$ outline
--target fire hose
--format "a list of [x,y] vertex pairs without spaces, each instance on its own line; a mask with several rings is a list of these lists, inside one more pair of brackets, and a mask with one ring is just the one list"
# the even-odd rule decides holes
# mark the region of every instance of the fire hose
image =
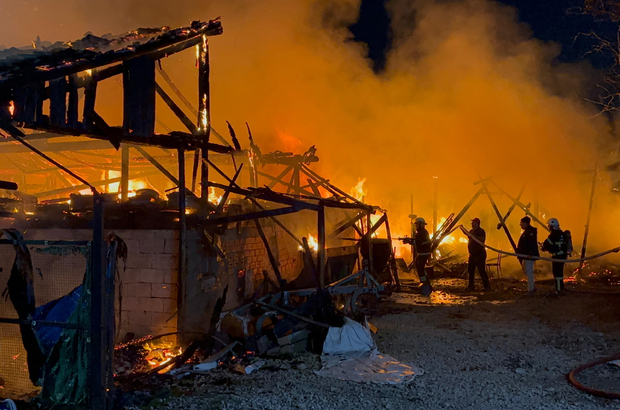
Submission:
[[578,259],[555,259],[546,257],[527,255],[504,251],[490,246],[481,241],[477,238],[468,232],[466,228],[462,224],[459,227],[463,233],[469,237],[473,241],[486,248],[498,253],[509,256],[514,256],[521,259],[530,260],[541,260],[553,262],[568,263],[574,263],[596,259],[608,254],[612,253],[616,253],[620,252],[620,247],[618,247],[590,256]]
[[620,393],[613,392],[609,392],[588,387],[581,384],[576,378],[577,374],[587,369],[592,368],[598,365],[607,363],[616,360],[620,359],[620,356],[615,356],[613,357],[604,358],[593,362],[582,365],[576,368],[570,372],[567,376],[569,383],[574,386],[574,387],[591,395],[608,399],[620,399]]

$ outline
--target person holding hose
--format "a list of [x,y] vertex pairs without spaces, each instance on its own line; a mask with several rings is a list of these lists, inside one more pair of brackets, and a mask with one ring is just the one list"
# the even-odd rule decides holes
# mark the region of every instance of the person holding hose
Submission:
[[428,296],[432,291],[432,287],[425,268],[428,261],[431,256],[432,248],[432,244],[429,233],[424,226],[427,224],[423,218],[419,217],[415,219],[416,234],[414,240],[414,245],[417,256],[416,255],[415,265],[421,284],[421,293]]
[[559,221],[555,218],[550,218],[548,221],[548,226],[550,231],[549,235],[542,245],[542,251],[549,252],[553,259],[560,260],[556,262],[552,262],[552,269],[555,280],[555,289],[558,294],[564,291],[563,273],[565,263],[561,260],[566,260],[572,251],[572,243],[570,231],[563,231],[561,230]]
[[517,254],[526,255],[526,257],[520,257],[518,258],[524,272],[528,280],[528,290],[527,295],[531,296],[536,293],[534,274],[535,257],[540,257],[538,246],[537,235],[537,229],[531,225],[531,218],[526,216],[521,219],[520,224],[523,231],[519,239],[516,252]]

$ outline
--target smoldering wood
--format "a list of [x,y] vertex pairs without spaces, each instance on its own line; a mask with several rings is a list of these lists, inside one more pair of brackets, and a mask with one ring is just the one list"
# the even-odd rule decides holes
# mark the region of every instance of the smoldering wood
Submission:
[[[91,182],[90,181],[90,185],[83,184],[65,188],[61,188],[53,190],[38,193],[33,195],[33,196],[39,199],[48,197],[77,191],[89,188],[91,185],[95,187],[99,187],[110,184],[115,183],[121,183],[122,187],[122,177],[117,177],[109,179]],[[128,180],[132,180],[146,177],[154,175],[160,172],[157,170],[152,170],[134,174],[129,177]]]
[[[205,39],[199,43],[198,76],[198,123],[197,127],[199,136],[202,137],[203,146],[209,143],[210,135],[211,116],[210,107],[210,68],[208,41]],[[201,157],[203,160],[201,163],[201,198],[207,200],[209,193],[209,169],[208,165],[204,163],[204,159],[208,159],[208,149],[201,150]]]
[[134,134],[139,136],[148,137],[154,135],[155,125],[155,96],[156,92],[155,73],[155,61],[147,56],[127,60],[123,62],[124,67],[123,76],[123,131],[124,135]]
[[166,35],[160,36],[158,40],[145,43],[131,49],[126,48],[113,52],[98,53],[94,58],[92,53],[83,56],[78,53],[74,61],[67,61],[63,54],[52,57],[57,59],[57,65],[40,71],[34,66],[28,70],[22,70],[18,73],[5,74],[0,80],[0,84],[9,83],[15,86],[22,86],[35,83],[40,83],[64,76],[75,74],[83,71],[113,64],[121,61],[125,61],[147,55],[153,60],[157,60],[184,50],[202,42],[202,36],[214,36],[222,33],[221,22],[217,21],[199,22],[200,26],[174,30]]
[[192,168],[192,174],[191,191],[194,192],[196,191],[197,177],[198,169],[201,156],[200,152],[200,148],[194,151],[194,154]]
[[217,206],[216,211],[216,215],[221,213],[223,210],[224,206],[226,203],[230,194],[230,188],[231,188],[236,185],[236,182],[240,174],[244,164],[241,164],[239,168],[240,169],[237,169],[234,175],[229,184],[229,189],[225,190],[225,191],[220,202]]
[[230,136],[233,143],[233,147],[236,148],[234,149],[239,151],[241,150],[241,146],[239,141],[234,130],[234,129],[230,123],[231,122],[226,121],[229,131]]
[[62,77],[57,79],[50,81],[49,91],[50,99],[50,124],[58,126],[66,126],[67,106],[66,96],[68,89],[67,78]]

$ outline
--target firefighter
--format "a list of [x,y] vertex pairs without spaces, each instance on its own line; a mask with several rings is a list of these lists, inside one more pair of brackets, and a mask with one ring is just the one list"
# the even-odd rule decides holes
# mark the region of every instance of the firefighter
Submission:
[[[548,221],[548,225],[550,233],[548,237],[542,245],[542,251],[551,253],[553,259],[566,260],[569,255],[572,251],[572,242],[570,234],[570,231],[562,231],[559,222],[556,218],[550,218]],[[555,289],[558,294],[564,290],[563,274],[565,262],[552,262],[552,269],[555,280]]]
[[415,263],[416,269],[422,285],[421,287],[422,293],[427,295],[431,293],[432,291],[430,280],[427,275],[425,267],[431,255],[432,245],[429,233],[424,226],[427,224],[423,218],[419,217],[415,219],[416,234],[414,241],[415,250],[417,255]]
[[531,225],[531,218],[525,216],[520,220],[520,225],[523,230],[518,242],[517,249],[518,254],[526,255],[526,258],[519,257],[519,261],[528,280],[528,295],[534,295],[536,292],[534,276],[534,265],[535,261],[534,257],[538,257],[540,256],[538,248],[537,233],[537,229]]
[[[486,248],[481,244],[475,241],[470,238],[468,242],[469,259],[468,262],[469,284],[467,290],[472,292],[475,288],[475,271],[477,267],[482,280],[485,291],[490,291],[491,289],[488,276],[486,272],[486,261],[487,257]],[[486,241],[486,232],[480,226],[481,222],[479,218],[474,218],[471,222],[472,229],[468,233],[482,243]]]

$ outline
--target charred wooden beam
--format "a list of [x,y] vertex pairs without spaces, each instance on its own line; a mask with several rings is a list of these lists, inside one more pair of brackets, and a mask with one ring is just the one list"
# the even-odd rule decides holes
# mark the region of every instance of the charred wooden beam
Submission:
[[[209,48],[207,37],[203,36],[198,48],[199,53],[198,66],[198,93],[199,97],[198,120],[198,133],[203,139],[203,146],[209,143],[211,119],[210,104],[211,95],[210,94],[210,81],[209,77],[210,73]],[[208,159],[208,150],[201,150],[201,157],[203,161],[201,163],[201,197],[205,199],[208,198],[209,172],[209,167],[204,161]]]
[[12,125],[8,123],[1,123],[0,127],[5,131],[13,138],[47,161],[56,166],[80,182],[84,184],[93,191],[94,195],[98,193],[94,186],[89,183],[84,179],[67,168],[47,155],[38,150],[30,144],[21,138],[24,134],[18,129]]
[[197,134],[197,127],[193,123],[187,116],[183,111],[161,87],[159,84],[155,83],[155,89],[158,95],[159,95],[188,130],[191,134]]
[[289,166],[276,177],[274,178],[270,176],[264,175],[265,176],[269,178],[272,178],[272,182],[271,182],[266,186],[271,189],[278,183],[282,181],[282,180],[286,174],[287,174],[294,168],[291,164],[291,166]]
[[102,53],[93,58],[80,58],[73,62],[63,64],[47,69],[15,75],[10,75],[0,79],[0,84],[8,83],[14,86],[21,86],[36,83],[40,83],[61,77],[79,73],[86,70],[93,69],[148,55],[150,59],[157,60],[194,46],[202,41],[202,36],[214,36],[222,33],[221,23],[217,20],[202,24],[201,28],[193,28],[185,34],[167,37],[160,40],[146,43],[136,47],[133,51],[126,49],[119,50],[118,52]]
[[67,87],[68,85],[65,76],[58,79],[50,81],[50,93],[49,91],[50,99],[50,124],[57,126],[65,126],[66,124],[67,107],[66,100]]
[[244,164],[241,164],[239,168],[238,168],[229,185],[229,189],[225,190],[221,200],[216,209],[216,214],[220,214],[222,212],[223,208],[225,205],[231,192],[230,189],[234,187],[243,167]]
[[284,215],[297,212],[303,209],[291,206],[292,207],[286,207],[275,209],[262,211],[252,212],[249,213],[231,216],[218,217],[200,221],[199,224],[206,226],[210,226],[234,223],[239,222],[271,217],[273,216]]
[[149,137],[154,134],[155,124],[155,95],[156,91],[155,74],[155,61],[146,56],[138,58],[131,59],[124,62],[123,82],[124,107],[123,122],[123,135],[136,135],[145,137]]
[[180,181],[173,175],[154,158],[144,149],[140,147],[133,147],[145,158],[163,174],[172,182],[177,186],[181,187]]

